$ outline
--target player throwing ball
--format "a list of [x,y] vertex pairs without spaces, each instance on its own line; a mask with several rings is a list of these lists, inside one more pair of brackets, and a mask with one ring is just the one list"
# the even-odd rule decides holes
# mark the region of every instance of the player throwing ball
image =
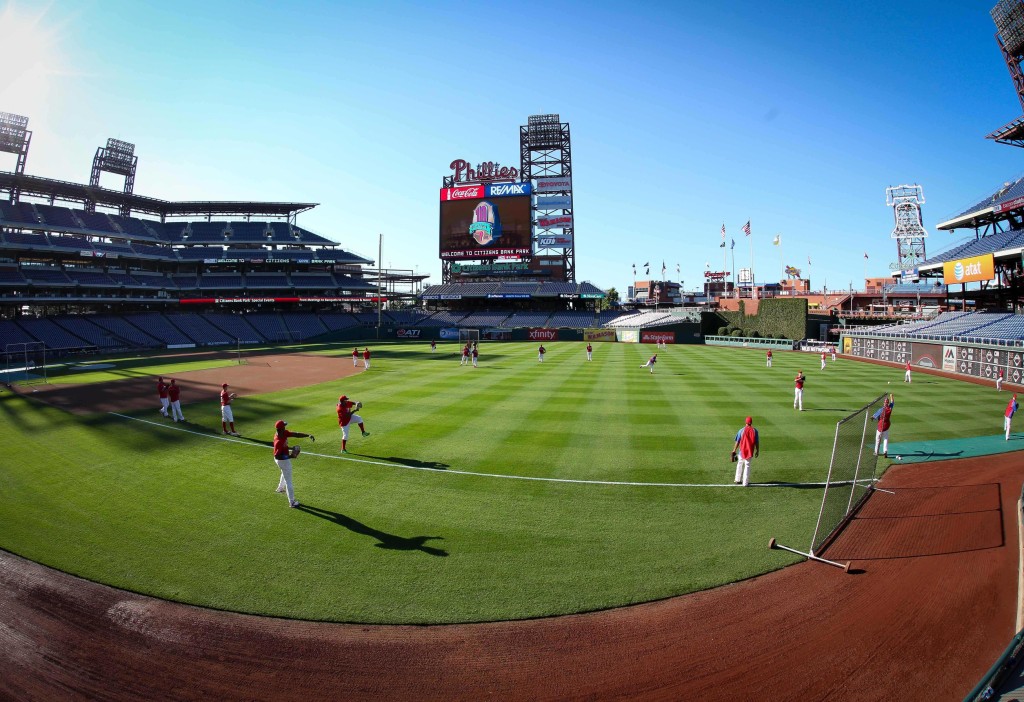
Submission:
[[650,373],[653,374],[654,372],[654,367],[657,361],[657,354],[653,354],[648,360],[646,364],[641,365],[641,368],[650,368]]
[[794,380],[795,384],[794,408],[803,411],[802,401],[803,395],[803,389],[806,378],[801,369],[798,373]]
[[311,434],[290,431],[286,430],[287,422],[279,419],[275,424],[275,436],[273,442],[273,453],[275,462],[281,471],[281,475],[276,492],[280,493],[285,492],[288,498],[289,506],[293,508],[298,507],[300,503],[295,499],[292,481],[292,467],[291,460],[298,457],[300,453],[299,447],[289,447],[288,442],[289,437],[304,438],[308,437],[311,441],[315,442],[315,437]]
[[362,417],[354,412],[359,410],[362,406],[362,402],[352,401],[346,395],[342,395],[339,399],[337,406],[337,412],[339,424],[342,432],[341,453],[347,454],[347,442],[349,434],[349,426],[354,421],[360,429],[363,437],[371,435],[365,429],[364,423]]

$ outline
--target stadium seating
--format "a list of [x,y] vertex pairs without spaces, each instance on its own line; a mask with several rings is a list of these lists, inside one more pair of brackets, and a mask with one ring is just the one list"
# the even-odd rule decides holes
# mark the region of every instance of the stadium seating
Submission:
[[654,311],[644,311],[619,317],[605,324],[606,327],[647,327],[664,325],[679,322],[671,313]]
[[123,217],[119,215],[108,214],[108,218],[123,232],[130,235],[132,239],[141,238],[155,240],[159,238],[156,232],[146,221],[132,217]]
[[246,315],[246,321],[254,327],[261,335],[265,339],[272,342],[291,341],[291,335],[283,321],[280,313],[272,312],[265,312],[263,313],[251,313]]
[[93,271],[77,269],[68,269],[66,273],[71,281],[80,286],[85,286],[116,287],[117,284],[105,273],[101,271]]
[[1001,344],[1012,343],[1019,344],[1024,343],[1024,315],[1001,313],[969,311],[971,312],[944,312],[933,319],[910,323],[864,328],[849,332],[850,334],[888,337],[893,338],[914,338],[950,341],[954,340]]
[[146,331],[146,333],[166,345],[187,345],[195,342],[171,324],[160,313],[124,314],[124,319],[135,326]]
[[249,289],[258,288],[283,289],[287,289],[291,287],[290,283],[286,274],[282,273],[251,273],[245,276],[245,285],[241,286]]
[[298,235],[298,239],[304,244],[331,244],[335,243],[306,229],[296,226],[292,228],[295,234]]
[[478,311],[470,314],[463,318],[459,323],[462,327],[474,328],[501,327],[509,315],[506,311],[497,312],[493,311]]
[[972,213],[992,207],[996,203],[1012,200],[1024,195],[1024,176],[1014,181],[998,188],[993,193],[988,195],[951,219],[956,219]]
[[175,251],[181,260],[191,260],[218,259],[222,257],[223,249],[219,247],[195,246],[197,247],[190,247],[180,248]]
[[36,247],[49,247],[50,243],[45,234],[41,233],[17,232],[9,231],[2,236],[5,243],[12,245]]
[[52,321],[70,333],[99,348],[119,348],[125,345],[122,341],[116,340],[109,331],[91,322],[88,316],[61,316],[52,318]]
[[93,240],[92,244],[94,249],[97,251],[116,253],[122,256],[125,255],[132,255],[134,252],[131,245],[126,243],[110,242],[105,242]]
[[88,317],[90,321],[113,334],[116,339],[138,347],[147,348],[153,348],[162,345],[159,341],[119,316],[96,315]]
[[211,290],[215,289],[230,290],[239,290],[243,288],[243,277],[237,273],[223,274],[204,274],[199,278],[198,283],[200,289]]
[[[517,312],[506,318],[502,326],[510,328],[545,327],[549,326],[550,322],[551,314],[547,312]],[[591,314],[591,322],[593,317]]]
[[36,210],[40,215],[46,224],[62,229],[75,229],[80,230],[86,228],[83,222],[77,219],[70,208],[47,205],[37,203],[35,206]]
[[28,333],[14,322],[7,320],[0,320],[0,350],[9,353],[16,351],[13,347],[28,343],[36,343],[39,341]]
[[286,327],[291,335],[292,340],[297,341],[303,341],[327,333],[328,329],[320,320],[315,313],[292,312],[282,315]]
[[66,235],[55,234],[51,233],[49,236],[50,245],[55,248],[61,248],[76,251],[89,251],[93,250],[93,245],[91,240],[84,236]]
[[41,224],[42,220],[35,210],[31,203],[20,202],[15,204],[0,199],[0,219],[9,222],[14,222],[22,224],[35,225]]
[[296,288],[306,289],[329,290],[337,289],[338,286],[333,276],[329,274],[322,274],[310,273],[306,274],[300,273],[291,273],[291,279],[292,285]]
[[406,326],[413,326],[427,315],[417,310],[390,310],[388,313],[397,325]]
[[204,318],[231,338],[241,343],[259,343],[267,341],[260,333],[241,316],[228,313],[205,313]]
[[323,313],[318,316],[322,323],[326,326],[329,331],[335,331],[343,329],[347,329],[359,326],[359,322],[352,314],[344,313]]
[[154,222],[150,225],[158,235],[158,238],[171,243],[181,243],[187,223],[180,221],[173,221],[171,222],[161,222],[163,223]]
[[184,234],[183,238],[186,243],[223,243],[226,241],[225,234],[226,234],[227,222],[191,222]]
[[15,267],[0,267],[0,285],[6,286],[11,285],[24,286],[26,282],[24,277],[19,269]]
[[990,253],[1004,249],[1024,246],[1024,229],[1013,229],[993,234],[961,244],[928,259],[922,265],[948,261]]
[[106,213],[96,212],[87,212],[83,210],[76,210],[75,214],[83,223],[86,229],[97,231],[113,233],[118,231]]
[[170,277],[170,279],[174,286],[181,290],[195,291],[199,289],[199,285],[198,276],[190,275],[174,275]]
[[285,222],[270,222],[271,236],[269,240],[273,243],[282,244],[292,244],[296,243],[295,237],[291,230],[291,226]]
[[55,286],[70,286],[74,284],[66,275],[63,270],[38,266],[26,266],[22,268],[23,274],[30,284],[36,285]]
[[465,316],[465,312],[449,311],[439,311],[429,317],[420,320],[416,326],[437,328],[442,327],[457,327]]
[[177,328],[185,335],[194,340],[198,345],[222,345],[234,343],[236,339],[215,326],[202,315],[194,313],[181,313],[164,315],[168,322]]
[[42,342],[50,349],[80,349],[89,347],[93,345],[56,324],[49,318],[32,319],[28,318],[20,318],[17,323],[29,334],[37,340]]
[[268,238],[268,227],[266,222],[230,222],[229,225],[230,230],[228,240],[235,244],[244,242],[263,244],[267,242]]
[[567,311],[563,312],[556,312],[548,322],[547,326],[555,328],[573,328],[582,329],[600,326],[594,313],[586,311]]
[[571,282],[554,281],[541,283],[536,292],[536,296],[541,297],[556,297],[562,294],[577,294],[578,289],[578,285]]
[[172,249],[163,247],[145,244],[133,243],[132,248],[136,255],[150,257],[150,256],[162,259],[172,259],[176,258]]

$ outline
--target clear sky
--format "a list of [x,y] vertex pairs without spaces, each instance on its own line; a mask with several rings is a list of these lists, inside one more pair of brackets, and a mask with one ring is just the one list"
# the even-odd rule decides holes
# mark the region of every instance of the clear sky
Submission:
[[[518,129],[531,114],[558,113],[572,128],[577,279],[624,292],[643,263],[694,290],[707,266],[722,270],[721,225],[736,242],[736,268],[753,263],[758,282],[779,280],[783,262],[809,271],[814,289],[857,287],[864,276],[886,275],[896,256],[892,210],[884,205],[886,185],[923,184],[928,254],[941,252],[969,233],[938,232],[934,226],[1023,172],[1024,152],[985,140],[984,135],[1022,114],[988,16],[995,0],[867,2],[552,2],[451,3],[62,0],[0,2],[0,110],[27,115],[34,134],[27,165],[29,174],[87,183],[94,151],[112,137],[135,143],[139,164],[134,192],[164,199],[241,199],[321,203],[298,223],[374,260],[378,233],[384,234],[384,265],[427,273],[439,284],[438,190],[453,158],[518,165]],[[14,170],[14,156],[0,153],[0,170]],[[122,178],[105,173],[101,184],[120,189]],[[751,240],[739,230],[750,219]]]

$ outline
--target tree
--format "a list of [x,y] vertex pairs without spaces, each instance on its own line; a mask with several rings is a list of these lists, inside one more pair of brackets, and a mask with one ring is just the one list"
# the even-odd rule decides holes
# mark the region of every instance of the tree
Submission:
[[616,289],[613,287],[605,291],[605,298],[598,301],[598,309],[601,310],[617,307],[620,301],[619,294]]

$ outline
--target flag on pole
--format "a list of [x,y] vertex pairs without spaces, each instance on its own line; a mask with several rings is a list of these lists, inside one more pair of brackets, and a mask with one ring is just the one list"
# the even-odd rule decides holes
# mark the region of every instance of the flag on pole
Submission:
[[666,274],[666,266],[664,260],[663,261],[661,272],[662,278],[664,278]]
[[723,223],[721,231],[721,236],[722,242],[719,247],[725,248],[726,231],[724,223]]
[[811,259],[808,255],[808,266],[811,266]]
[[677,263],[676,265],[677,277],[680,273],[680,264]]
[[774,238],[772,243],[777,246],[780,245],[780,237],[782,236],[777,234]]
[[870,257],[868,255],[865,251],[864,256],[864,258],[867,259]]
[[649,267],[649,262],[648,262],[644,264],[645,267]]
[[746,224],[742,227],[742,230],[747,237],[751,234],[751,223],[749,219]]
[[[731,249],[734,249],[735,247],[735,239],[732,239],[731,242]],[[724,247],[724,244],[723,245]]]

